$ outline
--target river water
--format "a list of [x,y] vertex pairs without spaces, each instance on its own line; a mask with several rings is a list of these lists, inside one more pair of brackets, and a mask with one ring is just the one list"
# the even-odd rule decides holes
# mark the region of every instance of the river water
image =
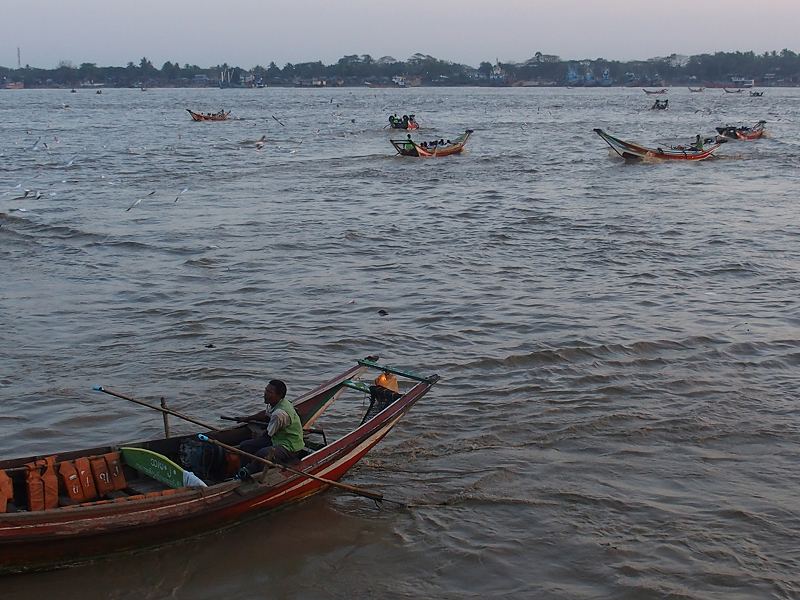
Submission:
[[[0,453],[6,458],[158,437],[163,426],[157,413],[90,391],[97,383],[210,420],[260,407],[263,382],[280,376],[293,398],[368,355],[443,379],[345,479],[411,505],[377,510],[369,501],[332,491],[279,513],[207,537],[83,567],[3,579],[3,598],[225,599],[275,598],[800,598],[799,500],[800,227],[796,205],[800,178],[800,89],[768,89],[763,97],[670,89],[668,111],[648,111],[653,99],[637,89],[428,89],[342,89],[19,91],[0,93]],[[626,164],[614,158],[592,128],[653,145],[684,143],[725,123],[752,122],[767,119],[769,139],[724,144],[716,160],[693,164]],[[452,138],[468,128],[476,130],[464,155],[426,160],[395,157],[384,123],[393,112],[417,114],[420,139]],[[236,121],[193,123],[184,109],[233,111]]]

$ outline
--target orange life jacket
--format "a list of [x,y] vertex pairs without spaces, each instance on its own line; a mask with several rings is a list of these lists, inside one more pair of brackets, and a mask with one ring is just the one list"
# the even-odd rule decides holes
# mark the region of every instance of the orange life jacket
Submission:
[[41,475],[40,466],[35,462],[24,465],[27,467],[26,485],[28,497],[28,509],[31,511],[37,511],[44,510],[44,487]]
[[79,503],[85,501],[83,489],[80,481],[79,474],[73,461],[62,461],[59,466],[59,472],[63,485],[66,490],[70,500]]
[[107,463],[103,456],[95,457],[90,460],[91,469],[94,477],[94,481],[97,491],[100,496],[106,496],[107,494],[115,489]]
[[7,505],[9,501],[13,502],[13,483],[6,471],[0,470],[0,513],[4,513],[7,509]]
[[54,508],[58,507],[58,479],[55,470],[55,455],[25,465],[27,469],[26,483],[28,494],[29,511],[36,511]]
[[97,492],[89,461],[87,457],[82,457],[75,460],[75,464],[83,491],[84,499],[88,501],[94,500],[97,496]]
[[44,487],[45,505],[45,509],[57,508],[59,504],[58,495],[59,488],[58,483],[58,479],[55,467],[55,462],[56,456],[54,455],[40,461],[36,461],[43,463],[44,470],[42,474],[42,479]]
[[119,452],[112,452],[104,455],[104,457],[108,466],[114,490],[121,490],[127,488],[127,483],[124,474]]

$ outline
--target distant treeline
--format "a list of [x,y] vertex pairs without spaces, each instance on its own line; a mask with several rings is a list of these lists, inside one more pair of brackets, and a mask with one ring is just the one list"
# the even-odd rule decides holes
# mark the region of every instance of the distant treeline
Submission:
[[520,63],[497,63],[483,62],[477,67],[441,60],[428,55],[416,54],[404,61],[387,56],[376,59],[368,55],[348,55],[329,65],[320,62],[288,63],[279,68],[273,61],[266,67],[258,66],[248,69],[222,64],[207,68],[167,61],[158,69],[145,56],[137,64],[130,62],[124,67],[104,67],[85,62],[78,67],[64,60],[55,69],[44,69],[27,66],[16,69],[0,67],[0,85],[22,84],[26,87],[73,87],[88,85],[115,87],[256,86],[308,85],[316,86],[365,85],[530,85],[692,85],[729,83],[735,77],[755,80],[756,85],[800,85],[800,55],[787,49],[759,54],[752,52],[721,52],[691,56],[676,55],[635,61],[613,61],[600,58],[589,60],[563,60],[559,57],[538,52],[532,58]]

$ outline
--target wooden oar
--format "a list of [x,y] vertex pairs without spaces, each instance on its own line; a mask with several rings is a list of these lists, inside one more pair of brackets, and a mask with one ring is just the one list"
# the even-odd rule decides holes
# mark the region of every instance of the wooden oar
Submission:
[[253,418],[249,418],[233,417],[221,415],[219,418],[223,420],[236,422],[243,424],[250,424],[264,426],[268,426],[268,421],[260,420]]
[[158,411],[163,413],[172,415],[184,420],[200,426],[208,430],[215,431],[220,431],[220,428],[204,423],[179,412],[166,408],[150,404],[125,395],[105,388],[99,385],[93,386],[93,390],[102,392]]
[[198,434],[198,439],[204,442],[210,443],[220,447],[228,451],[236,453],[262,463],[268,466],[286,471],[298,475],[312,479],[320,482],[378,502],[384,501],[383,494],[324,478],[274,462],[242,450],[234,446],[226,444],[202,434]]

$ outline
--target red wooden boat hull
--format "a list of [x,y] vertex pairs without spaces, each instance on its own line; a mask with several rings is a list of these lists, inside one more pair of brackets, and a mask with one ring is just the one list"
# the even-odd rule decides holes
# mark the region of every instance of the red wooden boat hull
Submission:
[[[122,502],[102,501],[86,506],[60,508],[42,511],[0,514],[0,573],[39,570],[83,562],[122,552],[144,549],[187,537],[211,532],[286,506],[323,491],[329,486],[322,482],[283,471],[269,470],[263,482],[231,480],[204,488],[184,488],[175,495]],[[439,377],[433,376],[420,382],[378,414],[343,437],[304,458],[295,468],[336,482],[389,432],[420,398],[426,394]],[[358,366],[327,382],[297,401],[295,405],[306,423],[312,423],[343,389],[340,384],[363,370]],[[223,440],[237,429],[207,434]],[[0,468],[15,466],[29,459],[0,462]]]
[[602,130],[597,128],[593,130],[621,157],[627,160],[668,160],[699,161],[711,158],[720,144],[714,144],[701,151],[686,149],[678,150],[674,149],[650,148],[631,142],[624,141],[608,134]]

